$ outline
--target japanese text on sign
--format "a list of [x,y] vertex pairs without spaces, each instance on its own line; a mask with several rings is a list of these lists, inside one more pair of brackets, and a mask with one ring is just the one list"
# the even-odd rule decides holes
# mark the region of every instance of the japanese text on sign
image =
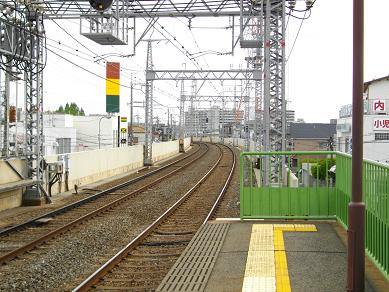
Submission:
[[386,109],[386,105],[384,100],[377,100],[373,102],[373,109],[375,113],[385,113]]
[[376,118],[378,119],[374,119],[373,129],[377,131],[389,131],[389,118]]

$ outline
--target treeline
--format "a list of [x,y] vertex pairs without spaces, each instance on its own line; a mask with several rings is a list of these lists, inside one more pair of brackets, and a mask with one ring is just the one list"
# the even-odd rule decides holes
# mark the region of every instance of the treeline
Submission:
[[73,103],[66,103],[65,107],[64,108],[61,104],[59,107],[55,112],[57,113],[61,113],[68,114],[76,116],[85,116],[85,113],[82,107],[80,109],[76,103],[72,102]]

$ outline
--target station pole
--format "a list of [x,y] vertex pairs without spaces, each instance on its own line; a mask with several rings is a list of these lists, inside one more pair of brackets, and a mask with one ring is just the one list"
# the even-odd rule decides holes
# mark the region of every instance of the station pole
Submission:
[[364,242],[365,232],[365,205],[362,200],[363,158],[363,74],[364,48],[364,0],[353,0],[353,101],[352,124],[352,196],[351,201],[348,207],[348,260],[347,283],[347,291],[352,292],[363,292],[365,280],[365,246]]

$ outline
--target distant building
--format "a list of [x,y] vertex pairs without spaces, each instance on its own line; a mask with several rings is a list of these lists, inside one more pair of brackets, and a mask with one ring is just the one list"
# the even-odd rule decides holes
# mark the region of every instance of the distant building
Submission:
[[286,120],[287,124],[295,122],[295,111],[293,110],[287,110],[286,113]]
[[74,152],[76,148],[76,136],[77,136],[73,121],[74,116],[68,114],[54,113],[44,113],[43,117],[44,155],[51,155],[69,153]]
[[[385,163],[389,163],[389,79],[389,75],[381,78],[364,83],[364,120],[363,124],[364,158]],[[352,154],[352,104],[342,106],[339,112],[339,118],[337,122],[337,150]]]
[[[74,116],[74,127],[77,131],[77,141],[76,145],[77,147],[76,151],[81,151],[106,148],[116,147],[117,143],[118,123],[117,117],[113,115],[110,119],[105,115],[91,115],[89,116]],[[127,128],[127,121],[124,125],[124,122],[122,127]]]
[[[145,142],[145,131],[144,126],[136,125],[134,125],[133,128],[133,132],[134,144],[143,143]],[[132,130],[131,129],[130,125],[129,127],[128,125],[128,131]]]
[[[188,133],[192,128],[194,132],[200,134],[215,134],[220,132],[218,130],[222,128],[221,124],[229,126],[224,126],[226,134],[232,132],[231,128],[233,124],[237,123],[241,123],[243,116],[243,111],[236,111],[232,109],[222,109],[218,106],[214,106],[207,109],[196,109],[192,111],[188,110],[185,114],[185,127]],[[193,126],[191,121],[193,118]]]
[[330,150],[330,139],[334,139],[336,134],[336,124],[326,123],[290,123],[290,150],[295,151],[317,151]]

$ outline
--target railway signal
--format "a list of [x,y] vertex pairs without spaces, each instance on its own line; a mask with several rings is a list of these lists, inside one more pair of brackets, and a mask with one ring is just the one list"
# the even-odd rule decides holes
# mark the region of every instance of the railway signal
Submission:
[[107,9],[111,7],[113,0],[89,0],[90,5],[96,10],[101,11],[107,10]]

